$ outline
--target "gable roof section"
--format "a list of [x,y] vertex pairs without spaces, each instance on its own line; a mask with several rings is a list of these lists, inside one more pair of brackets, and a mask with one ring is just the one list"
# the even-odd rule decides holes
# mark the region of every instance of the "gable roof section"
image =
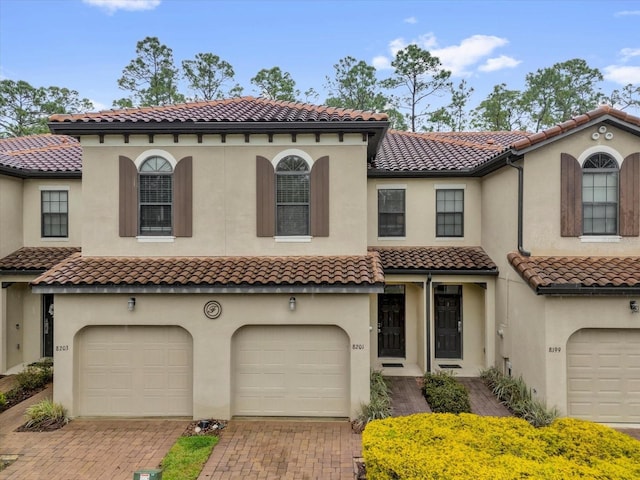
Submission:
[[14,274],[18,273],[25,274],[35,274],[44,272],[64,260],[80,251],[80,247],[23,247],[8,255],[0,259],[0,274]]
[[527,136],[525,132],[459,132],[437,133],[417,133],[397,131],[389,131],[383,139],[375,159],[369,165],[368,175],[372,177],[385,176],[397,176],[401,173],[422,175],[426,174],[437,175],[449,175],[458,173],[469,174],[495,156],[508,150],[510,144]]
[[0,172],[20,177],[41,176],[79,176],[82,168],[82,150],[78,141],[71,137],[63,135],[42,134],[22,137],[0,139]]
[[380,290],[384,281],[384,276],[378,253],[373,252],[360,256],[251,257],[84,257],[77,253],[31,282],[37,292],[53,291],[57,293],[101,291],[119,292],[208,293],[312,292],[370,292]]
[[430,273],[465,274],[483,274],[498,275],[498,270],[496,265],[481,247],[369,247],[369,251],[379,253],[385,273]]
[[507,257],[510,263],[527,284],[539,295],[586,295],[603,294],[607,295],[640,294],[640,257],[582,257],[560,256],[539,256],[525,257],[512,251]]

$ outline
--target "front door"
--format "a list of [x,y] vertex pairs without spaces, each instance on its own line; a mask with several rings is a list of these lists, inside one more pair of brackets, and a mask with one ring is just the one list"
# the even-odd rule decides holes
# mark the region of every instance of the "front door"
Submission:
[[405,357],[405,297],[404,293],[387,293],[378,295],[378,357]]
[[43,357],[53,357],[54,310],[54,296],[51,294],[44,294],[42,304],[43,305],[42,324],[43,342],[42,340],[43,350]]
[[461,336],[462,328],[461,305],[461,286],[454,286],[446,285],[441,289],[436,289],[435,298],[435,356],[437,358],[461,358]]

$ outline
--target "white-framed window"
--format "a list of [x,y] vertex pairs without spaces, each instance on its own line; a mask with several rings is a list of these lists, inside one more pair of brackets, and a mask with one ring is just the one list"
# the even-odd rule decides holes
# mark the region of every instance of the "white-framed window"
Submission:
[[436,189],[436,237],[464,237],[464,189],[459,188]]
[[378,194],[378,237],[406,237],[406,188],[403,186],[383,185],[379,185],[377,190]]
[[297,155],[289,155],[278,161],[275,169],[276,195],[276,237],[299,236],[308,236],[310,232],[310,167],[305,159]]
[[172,235],[173,229],[172,225],[173,207],[173,166],[168,160],[160,156],[154,155],[144,160],[139,166],[139,235],[144,236],[165,236]]
[[41,234],[42,238],[68,238],[69,233],[68,228],[69,198],[67,189],[41,189]]
[[616,160],[609,154],[602,152],[598,152],[588,157],[582,164],[582,209],[583,217],[582,222],[584,235],[614,235],[618,234],[619,186],[619,166]]

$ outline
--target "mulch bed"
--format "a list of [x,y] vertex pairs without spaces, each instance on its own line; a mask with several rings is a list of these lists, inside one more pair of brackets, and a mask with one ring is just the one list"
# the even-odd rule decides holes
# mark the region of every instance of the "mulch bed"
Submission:
[[6,402],[4,406],[0,406],[0,413],[5,411],[38,393],[45,389],[48,385],[28,390],[23,389],[19,390],[13,390],[9,393],[5,394],[6,396]]
[[49,420],[36,424],[27,427],[27,423],[26,423],[19,427],[14,431],[18,432],[48,432],[57,430],[61,428],[69,422],[67,418],[59,420]]
[[202,420],[191,421],[181,436],[200,436],[204,435],[211,436],[219,436],[227,424],[227,420],[209,419],[200,419]]

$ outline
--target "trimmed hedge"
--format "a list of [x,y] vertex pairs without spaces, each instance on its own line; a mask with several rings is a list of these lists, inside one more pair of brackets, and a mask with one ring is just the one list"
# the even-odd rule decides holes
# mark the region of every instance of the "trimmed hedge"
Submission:
[[428,373],[424,375],[424,383],[423,392],[427,402],[434,413],[454,413],[471,412],[470,406],[469,395],[465,387],[457,381],[453,375],[446,372],[442,371],[437,373]]
[[545,479],[569,480],[576,479],[640,479],[640,442],[611,428],[581,420],[565,418],[556,420],[550,427],[535,428],[524,420],[512,417],[484,417],[463,413],[458,415],[448,414],[421,414],[373,421],[368,424],[363,433],[363,454],[369,480],[422,479],[446,480]]

